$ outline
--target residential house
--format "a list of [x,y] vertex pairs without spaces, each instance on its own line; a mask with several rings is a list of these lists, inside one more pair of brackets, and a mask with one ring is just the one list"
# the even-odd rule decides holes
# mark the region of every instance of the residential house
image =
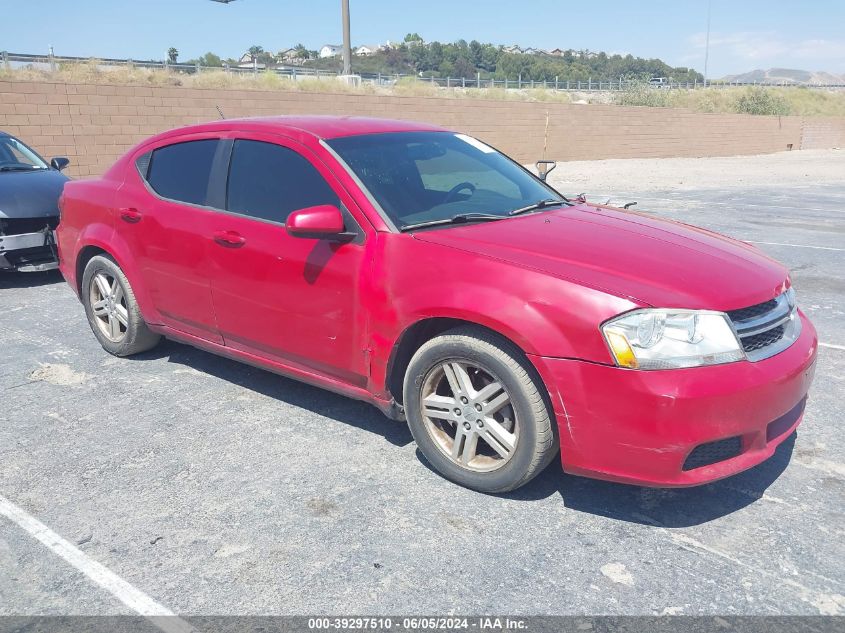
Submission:
[[297,49],[293,48],[290,48],[279,51],[276,57],[277,62],[286,65],[301,65],[305,60],[299,56]]
[[357,56],[369,56],[373,55],[378,51],[380,47],[376,45],[362,45],[353,50],[353,54]]
[[513,54],[522,54],[523,50],[517,45],[513,45],[509,46],[505,46],[501,49],[504,53]]
[[341,45],[325,44],[319,51],[319,58],[328,58],[340,56],[342,55],[343,48]]
[[247,52],[242,55],[238,61],[237,67],[242,68],[250,68],[265,69],[266,65],[261,62],[257,62],[251,53]]

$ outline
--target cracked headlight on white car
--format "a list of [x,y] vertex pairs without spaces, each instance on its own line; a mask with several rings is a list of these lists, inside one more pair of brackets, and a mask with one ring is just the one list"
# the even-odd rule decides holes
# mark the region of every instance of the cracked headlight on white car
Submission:
[[744,360],[745,354],[726,314],[718,312],[705,311],[658,309],[641,309],[617,317],[605,323],[601,329],[618,366],[634,369],[651,370],[685,368],[727,363]]

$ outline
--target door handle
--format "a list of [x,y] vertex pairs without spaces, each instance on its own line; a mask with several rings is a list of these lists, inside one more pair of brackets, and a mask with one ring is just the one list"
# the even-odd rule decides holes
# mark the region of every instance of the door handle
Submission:
[[142,219],[142,215],[137,209],[133,208],[121,208],[119,212],[121,219],[129,223],[138,223]]
[[235,231],[227,230],[229,231],[218,231],[214,233],[213,238],[216,243],[222,246],[230,248],[238,248],[244,245],[246,241],[244,237]]

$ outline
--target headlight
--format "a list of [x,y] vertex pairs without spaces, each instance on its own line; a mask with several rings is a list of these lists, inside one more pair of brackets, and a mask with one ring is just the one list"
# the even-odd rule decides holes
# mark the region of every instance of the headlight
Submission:
[[744,359],[745,355],[726,314],[717,312],[682,310],[642,309],[618,317],[604,324],[601,329],[617,364],[622,367],[647,370],[682,368],[729,363]]

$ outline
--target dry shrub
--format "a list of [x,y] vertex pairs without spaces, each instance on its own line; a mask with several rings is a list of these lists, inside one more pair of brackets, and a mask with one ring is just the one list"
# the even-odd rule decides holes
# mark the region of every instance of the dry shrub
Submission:
[[24,81],[169,86],[180,86],[209,89],[228,89],[357,94],[378,94],[406,96],[562,103],[610,103],[629,106],[662,107],[682,107],[709,113],[788,114],[807,116],[845,116],[845,91],[790,87],[738,87],[674,90],[657,89],[644,82],[631,85],[628,89],[618,92],[572,93],[541,88],[506,89],[502,87],[471,87],[446,89],[428,81],[410,77],[401,78],[393,86],[377,86],[367,83],[358,86],[350,85],[331,76],[293,78],[266,71],[255,73],[228,72],[222,69],[206,69],[196,74],[174,69],[150,69],[133,66],[109,67],[94,58],[85,62],[61,64],[54,72],[30,66],[11,70],[0,67],[0,78]]

